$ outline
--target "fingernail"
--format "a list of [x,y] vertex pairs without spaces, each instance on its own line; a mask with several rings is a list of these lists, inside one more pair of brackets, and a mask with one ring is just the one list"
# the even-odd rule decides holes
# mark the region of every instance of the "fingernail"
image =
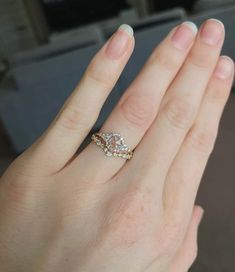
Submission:
[[175,47],[181,50],[185,50],[189,48],[189,47],[192,43],[196,35],[197,31],[197,27],[193,22],[189,22],[187,21],[183,23],[176,29],[176,30],[172,37],[172,41]]
[[128,34],[129,34],[130,37],[133,37],[134,32],[132,27],[131,26],[126,24],[122,24],[118,29],[118,30],[122,30],[126,32]]
[[201,207],[200,210],[198,214],[197,220],[198,222],[198,224],[199,226],[203,218],[204,214],[204,211]]
[[124,24],[122,24],[110,39],[106,48],[106,53],[109,57],[114,59],[118,59],[123,56],[128,46],[129,42],[129,41],[133,36],[133,30],[130,25]]
[[220,40],[222,39],[224,30],[224,26],[222,22],[216,19],[211,19],[207,20],[202,27],[201,32],[201,34],[200,32],[203,41],[207,44],[213,46],[213,45],[217,45]]
[[224,80],[228,79],[231,75],[233,71],[233,65],[234,67],[233,60],[226,56],[221,56],[215,70],[215,75],[220,79]]

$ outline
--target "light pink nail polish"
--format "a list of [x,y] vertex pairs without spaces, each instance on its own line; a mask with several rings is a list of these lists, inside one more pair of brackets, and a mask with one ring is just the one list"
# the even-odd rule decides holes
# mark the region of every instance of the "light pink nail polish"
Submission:
[[133,31],[131,27],[127,25],[124,24],[119,27],[119,28],[113,35],[109,41],[105,51],[106,51],[107,56],[113,59],[118,59],[122,57],[122,56],[125,52],[128,46],[129,42],[133,35]]
[[193,41],[195,37],[197,32],[197,28],[195,24],[191,22],[184,22],[178,27],[172,37],[172,42],[175,47],[181,50],[185,50],[189,48]]
[[222,40],[224,29],[223,23],[215,19],[209,19],[202,27],[200,33],[202,40],[207,44],[212,46],[216,45]]
[[224,80],[228,79],[231,75],[233,70],[233,62],[230,58],[226,56],[222,56],[219,61],[216,67],[215,71],[215,75],[220,79]]

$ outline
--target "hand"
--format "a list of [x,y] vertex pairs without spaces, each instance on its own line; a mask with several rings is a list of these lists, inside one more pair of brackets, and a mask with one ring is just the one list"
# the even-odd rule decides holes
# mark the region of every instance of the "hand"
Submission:
[[47,272],[51,271],[88,272],[118,272],[122,271],[141,272],[186,272],[195,259],[197,252],[197,230],[202,214],[202,209],[198,207],[193,208],[198,187],[206,164],[214,144],[220,117],[230,91],[234,73],[233,62],[227,57],[219,57],[224,38],[224,29],[222,24],[215,20],[208,20],[201,27],[197,35],[195,26],[191,23],[184,23],[173,29],[151,55],[142,70],[128,88],[101,129],[105,132],[120,132],[131,149],[135,149],[133,158],[127,161],[121,158],[105,156],[102,150],[92,142],[77,156],[76,152],[94,124],[102,106],[125,66],[134,48],[134,40],[130,28],[123,26],[113,35],[92,60],[79,84],[54,121],[36,143],[15,160],[0,180],[0,263],[2,272]]

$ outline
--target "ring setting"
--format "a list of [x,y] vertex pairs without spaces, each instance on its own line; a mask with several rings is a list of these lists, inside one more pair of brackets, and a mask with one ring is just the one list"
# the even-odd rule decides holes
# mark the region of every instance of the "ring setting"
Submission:
[[111,156],[124,158],[125,159],[131,159],[133,155],[133,151],[131,151],[127,145],[126,145],[123,137],[121,137],[120,133],[108,133],[98,132],[93,134],[91,138],[94,143],[101,148],[106,155],[106,156],[111,157]]

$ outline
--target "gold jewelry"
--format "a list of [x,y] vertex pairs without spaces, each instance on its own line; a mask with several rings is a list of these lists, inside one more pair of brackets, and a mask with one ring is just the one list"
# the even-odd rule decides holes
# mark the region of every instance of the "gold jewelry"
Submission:
[[110,157],[110,156],[119,157],[126,159],[131,159],[133,155],[133,151],[131,151],[125,143],[124,140],[119,133],[107,133],[97,132],[99,133],[94,133],[91,138],[95,143],[98,146],[103,150],[106,155]]

